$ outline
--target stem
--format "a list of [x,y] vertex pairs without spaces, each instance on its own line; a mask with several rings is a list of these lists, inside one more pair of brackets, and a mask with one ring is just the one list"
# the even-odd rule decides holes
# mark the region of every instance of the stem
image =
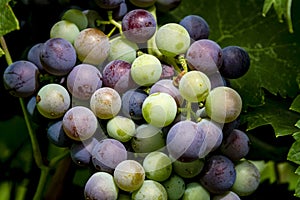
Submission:
[[121,35],[122,33],[122,28],[121,24],[116,21],[113,19],[113,14],[112,16],[113,12],[112,11],[108,11],[107,14],[108,14],[108,18],[109,22],[118,28],[120,32]]
[[5,54],[6,61],[8,65],[11,65],[13,63],[9,52],[4,38],[2,35],[0,38],[0,43],[2,47]]
[[293,28],[291,16],[291,10],[292,0],[287,0],[287,14],[286,18],[287,16],[287,21],[290,34],[291,33],[293,33]]
[[45,185],[46,185],[47,180],[50,170],[50,168],[49,167],[45,167],[41,169],[41,172],[39,181],[35,194],[33,198],[33,200],[38,200],[42,199],[42,197]]

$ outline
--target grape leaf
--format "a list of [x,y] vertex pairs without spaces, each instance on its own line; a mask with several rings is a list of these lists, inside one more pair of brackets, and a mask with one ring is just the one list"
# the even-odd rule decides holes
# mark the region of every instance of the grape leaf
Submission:
[[[227,0],[225,4],[222,0],[204,0],[200,1],[193,0],[189,1],[182,1],[182,5],[170,13],[164,14],[158,23],[174,22],[178,22],[185,16],[189,14],[194,14],[202,16],[208,22],[210,29],[210,34],[209,38],[217,42],[222,48],[229,45],[237,45],[246,49],[251,59],[251,65],[249,71],[242,78],[231,80],[232,85],[241,95],[243,99],[244,111],[250,106],[259,106],[265,104],[265,93],[264,89],[275,95],[280,95],[285,98],[288,97],[296,97],[298,90],[298,85],[296,81],[297,74],[300,74],[300,59],[298,59],[298,52],[300,52],[300,42],[299,29],[300,19],[299,12],[294,12],[295,31],[293,35],[287,31],[285,25],[277,22],[277,17],[276,13],[270,11],[268,17],[262,17],[262,11],[263,3],[259,0]],[[293,6],[300,7],[300,2],[296,1]]]
[[290,110],[296,111],[296,112],[300,113],[300,95],[298,95],[294,100],[291,105],[290,108]]
[[14,13],[9,4],[10,0],[0,0],[0,11],[1,9],[0,16],[0,36],[3,36],[12,31],[20,29],[18,20],[17,19]]

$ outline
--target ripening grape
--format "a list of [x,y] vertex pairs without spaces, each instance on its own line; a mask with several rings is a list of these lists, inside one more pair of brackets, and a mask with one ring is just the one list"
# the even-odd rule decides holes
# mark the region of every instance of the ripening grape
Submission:
[[132,199],[135,200],[144,200],[145,198],[150,200],[151,199],[155,200],[153,199],[167,200],[168,198],[166,190],[162,184],[156,181],[152,180],[145,180],[141,187],[137,190],[132,193]]
[[62,117],[69,108],[70,106],[70,100],[71,102],[70,96],[67,90],[62,86],[58,84],[52,83],[53,84],[48,84],[42,87],[38,92],[36,98],[36,103],[37,109],[41,115],[45,117],[50,119],[54,119]]

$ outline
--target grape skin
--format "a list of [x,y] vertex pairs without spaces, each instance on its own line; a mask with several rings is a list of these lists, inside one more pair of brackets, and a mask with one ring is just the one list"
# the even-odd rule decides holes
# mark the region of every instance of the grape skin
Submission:
[[179,24],[186,28],[192,40],[195,41],[202,39],[208,39],[209,35],[209,26],[205,19],[200,16],[196,15],[186,15],[179,23]]

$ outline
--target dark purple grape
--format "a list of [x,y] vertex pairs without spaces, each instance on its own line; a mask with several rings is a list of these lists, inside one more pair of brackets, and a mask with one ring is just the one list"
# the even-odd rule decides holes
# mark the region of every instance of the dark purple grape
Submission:
[[173,10],[179,6],[181,2],[181,0],[156,0],[155,5],[156,5],[156,9],[160,12],[164,12],[162,13],[168,12]]
[[88,166],[91,162],[91,154],[94,147],[97,143],[98,142],[97,139],[93,138],[92,138],[87,141],[81,142],[76,142],[71,145],[70,150],[70,155],[73,162],[79,166]]
[[63,76],[69,73],[75,65],[76,64],[76,60],[77,58],[75,49],[72,44],[68,41],[62,38],[52,38],[47,40],[44,44],[43,48],[41,49],[40,56],[41,62],[43,66],[43,69],[49,73],[58,76]]
[[214,155],[207,159],[200,175],[200,183],[210,192],[216,194],[221,194],[230,190],[234,183],[236,178],[236,173],[234,163],[228,158],[222,155]]
[[246,74],[250,67],[250,58],[246,50],[238,46],[228,46],[224,48],[223,47],[222,52],[223,62],[219,70],[222,76],[226,78],[233,79],[239,78]]
[[205,19],[200,16],[196,15],[187,15],[189,16],[185,16],[179,23],[181,25],[187,30],[191,38],[195,41],[202,39],[208,39],[209,35],[209,26]]
[[222,129],[224,137],[226,137],[236,128],[240,125],[240,118],[238,117],[237,119],[231,122],[225,123],[224,124]]
[[110,10],[118,7],[123,1],[124,0],[94,0],[97,5],[101,8]]
[[129,12],[123,17],[122,22],[122,30],[124,34],[127,39],[133,42],[139,43],[143,43],[145,42],[153,36],[156,30],[156,21],[154,17],[149,11],[142,9],[134,9]]
[[234,161],[238,161],[239,160],[247,155],[250,149],[250,142],[249,138],[246,133],[240,130],[236,129],[234,129],[231,133],[224,138],[220,148],[221,153],[228,157],[229,158]]
[[122,20],[124,16],[128,13],[128,8],[126,3],[125,0],[123,0],[123,1],[118,7],[113,10],[113,19],[119,21],[117,20]]
[[124,115],[134,120],[139,120],[143,119],[142,112],[142,105],[144,101],[148,95],[147,93],[140,89],[131,89],[133,90],[129,90],[123,94],[122,99],[122,111]]
[[35,93],[37,90],[39,85],[38,83],[38,79],[39,71],[37,66],[31,62],[23,60],[21,60],[13,63],[6,68],[3,75],[3,81],[5,89],[12,95],[16,97],[28,97]]
[[95,66],[88,64],[79,64],[73,68],[67,77],[67,87],[70,93],[75,97],[79,99],[85,100],[89,99],[94,92],[101,87],[102,87],[102,75],[99,70]]
[[50,142],[59,147],[69,147],[73,142],[66,134],[63,129],[62,125],[62,121],[57,121],[49,126],[47,130],[47,136]]
[[35,64],[39,69],[39,70],[43,70],[43,68],[40,58],[40,54],[41,50],[43,47],[44,43],[38,43],[33,46],[32,46],[28,52],[27,56],[27,60]]
[[92,153],[92,162],[94,166],[97,170],[104,171],[110,173],[112,173],[117,165],[121,162],[127,159],[127,152],[125,146],[119,141],[115,139],[113,139],[107,138],[100,141],[94,146]]
[[121,94],[128,90],[129,89],[136,87],[136,85],[131,77],[130,71],[131,67],[131,64],[125,61],[121,60],[114,60],[110,62],[104,67],[104,68],[102,72],[103,78],[103,85],[114,89],[119,93]]
[[191,44],[186,54],[186,58],[190,69],[194,69],[202,72],[209,76],[210,75],[215,73],[218,71],[222,64],[222,50],[221,48],[215,41],[207,39],[200,39],[202,40],[198,40]]

